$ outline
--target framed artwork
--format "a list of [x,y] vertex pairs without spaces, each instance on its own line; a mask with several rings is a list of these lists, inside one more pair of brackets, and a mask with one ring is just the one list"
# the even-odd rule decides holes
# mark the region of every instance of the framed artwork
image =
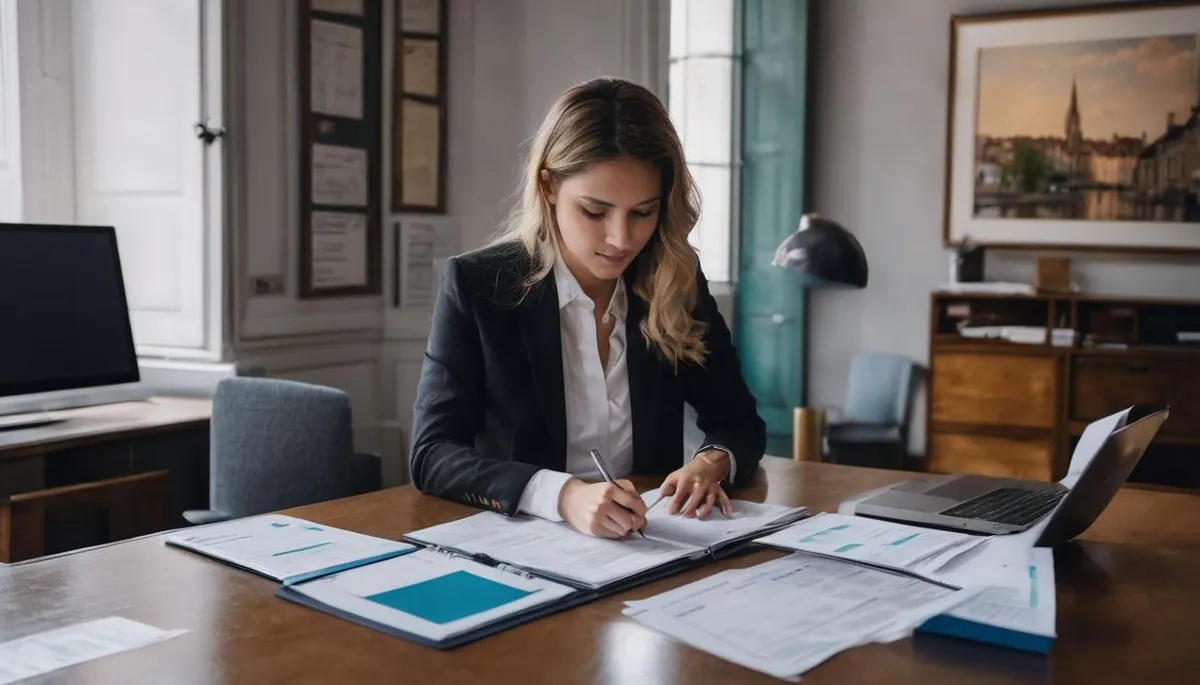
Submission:
[[1106,5],[1059,10],[952,18],[944,234],[947,245],[969,242],[996,247],[1124,250],[1129,251],[1200,251],[1200,1]]
[[397,4],[393,60],[392,167],[392,210],[397,213],[444,213],[446,209],[447,122],[448,0],[402,0]]

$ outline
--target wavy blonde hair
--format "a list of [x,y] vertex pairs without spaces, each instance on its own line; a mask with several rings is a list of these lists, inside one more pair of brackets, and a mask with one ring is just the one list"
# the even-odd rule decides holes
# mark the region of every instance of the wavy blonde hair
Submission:
[[534,266],[524,282],[528,289],[548,276],[559,253],[559,227],[541,180],[543,170],[558,182],[601,161],[628,156],[651,164],[660,171],[662,187],[659,220],[655,232],[629,268],[633,270],[632,292],[647,304],[648,316],[639,324],[645,339],[675,368],[682,361],[702,364],[707,353],[703,325],[691,315],[697,299],[697,257],[687,239],[699,216],[700,198],[684,159],[680,140],[661,101],[646,88],[621,79],[601,78],[582,83],[564,92],[551,108],[533,140],[522,178],[519,200],[510,221],[494,242],[516,242],[521,244]]

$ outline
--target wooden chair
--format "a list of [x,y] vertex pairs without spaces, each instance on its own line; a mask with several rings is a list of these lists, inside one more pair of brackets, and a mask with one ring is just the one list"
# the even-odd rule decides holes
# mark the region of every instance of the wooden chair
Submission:
[[166,527],[167,471],[159,470],[97,481],[81,483],[0,497],[0,562],[12,563],[42,556],[58,550],[46,550],[46,531],[49,526],[68,526],[99,522],[106,524],[109,541],[121,540],[161,530]]

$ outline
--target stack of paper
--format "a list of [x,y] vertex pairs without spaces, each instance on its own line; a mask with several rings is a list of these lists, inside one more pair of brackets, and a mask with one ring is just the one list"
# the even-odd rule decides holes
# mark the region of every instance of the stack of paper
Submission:
[[378,538],[314,523],[289,516],[269,514],[181,530],[168,534],[165,539],[166,544],[189,550],[262,575],[285,584],[292,584],[412,552],[417,548],[411,544]]
[[1026,581],[1021,587],[997,586],[988,588],[945,613],[927,620],[917,631],[958,637],[1043,654],[1048,653],[1056,636],[1056,591],[1052,549],[1038,548],[1032,552]]
[[[688,519],[669,512],[664,502],[649,513],[644,539],[636,534],[620,540],[600,538],[582,534],[564,523],[528,517],[508,517],[492,512],[485,512],[408,534],[405,539],[420,544],[442,548],[490,562],[498,562],[584,589],[599,589],[652,573],[658,574],[678,570],[675,566],[718,553],[732,546],[788,524],[807,513],[805,509],[759,504],[734,500],[732,518],[715,511],[704,519]],[[657,491],[643,495],[648,504],[657,499]]]
[[974,595],[976,589],[955,590],[907,576],[804,554],[796,554],[742,570],[726,571],[645,600],[626,603],[625,615],[668,636],[729,661],[781,678],[794,678],[844,650],[871,642],[886,642],[902,638],[927,619],[947,611]]
[[930,529],[879,520],[833,513],[822,513],[763,537],[757,542],[768,546],[826,556],[909,573],[932,580],[939,580],[936,573],[950,562],[987,541],[988,537]]

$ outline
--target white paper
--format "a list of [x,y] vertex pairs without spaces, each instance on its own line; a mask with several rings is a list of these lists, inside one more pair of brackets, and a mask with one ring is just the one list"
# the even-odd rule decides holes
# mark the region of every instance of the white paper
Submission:
[[1068,487],[1072,487],[1090,464],[1116,428],[1123,424],[1129,413],[1129,408],[1095,421],[1087,426],[1077,442],[1068,466],[1068,473],[1059,482]]
[[439,32],[439,24],[440,0],[401,0],[400,7],[402,32],[426,33],[433,34]]
[[368,198],[368,155],[366,150],[341,146],[322,144],[314,144],[312,148],[312,200],[313,204],[366,207]]
[[[645,531],[646,537],[660,539],[702,547],[714,547],[784,525],[805,516],[807,512],[806,507],[791,507],[738,500],[731,500],[733,515],[728,518],[715,506],[706,518],[686,518],[680,515],[669,513],[669,497],[649,511]],[[643,502],[649,507],[659,499],[659,488],[642,493]]]
[[318,288],[329,288],[368,285],[367,218],[365,214],[319,211],[314,211],[311,216],[312,225],[311,234],[312,284]]
[[322,11],[334,13],[357,15],[361,16],[363,13],[363,0],[312,0],[311,9],[315,11]]
[[401,254],[401,283],[400,304],[401,308],[432,308],[437,296],[437,287],[442,263],[459,253],[460,233],[457,224],[447,219],[426,219],[414,218],[402,220],[400,224]]
[[164,631],[155,627],[120,617],[109,617],[37,633],[0,644],[0,685],[5,685],[51,672],[73,665],[145,646],[183,634],[185,630]]
[[437,98],[439,86],[439,43],[433,40],[415,39],[404,39],[402,43],[403,49],[403,93]]
[[605,585],[682,558],[699,555],[703,551],[696,547],[633,536],[618,540],[594,537],[580,533],[564,523],[529,517],[508,517],[492,512],[480,513],[409,534],[412,539],[469,554],[483,554],[495,560],[593,588]]
[[441,125],[439,108],[435,105],[405,98],[401,105],[401,192],[403,204],[421,207],[432,207],[437,204],[441,179]]
[[[294,586],[293,590],[310,597],[332,608],[348,612],[385,625],[434,640],[442,640],[530,608],[554,602],[576,591],[572,588],[536,578],[511,573],[469,560],[450,556],[433,550],[424,549],[413,553]],[[438,620],[390,605],[380,598],[381,594],[444,578],[452,574],[464,574],[502,585],[512,591],[513,598],[502,604],[463,612],[462,616]],[[427,593],[421,603],[454,602],[462,599],[462,594],[455,594],[452,586],[438,590],[428,584],[417,591]]]
[[363,119],[364,56],[362,29],[329,21],[311,20],[311,109],[315,113],[354,119]]
[[223,560],[287,584],[352,565],[359,565],[406,553],[416,549],[414,545],[356,533],[287,516],[270,514],[180,530],[166,535],[166,542]]
[[624,613],[637,621],[692,646],[738,664],[781,678],[794,678],[840,652],[860,644],[898,639],[932,616],[943,613],[976,594],[977,589],[955,591],[913,578],[805,554],[797,554],[738,571],[727,571],[642,601],[629,603]]
[[1022,585],[986,588],[978,594],[947,612],[949,616],[982,624],[1019,632],[1047,637],[1056,637],[1056,592],[1053,553],[1050,548],[1036,548],[1032,552],[1027,574]]
[[867,518],[831,513],[822,513],[776,532],[758,540],[762,544],[835,557],[883,567],[907,571],[927,576],[955,557],[984,542],[988,538],[949,531],[936,530]]

